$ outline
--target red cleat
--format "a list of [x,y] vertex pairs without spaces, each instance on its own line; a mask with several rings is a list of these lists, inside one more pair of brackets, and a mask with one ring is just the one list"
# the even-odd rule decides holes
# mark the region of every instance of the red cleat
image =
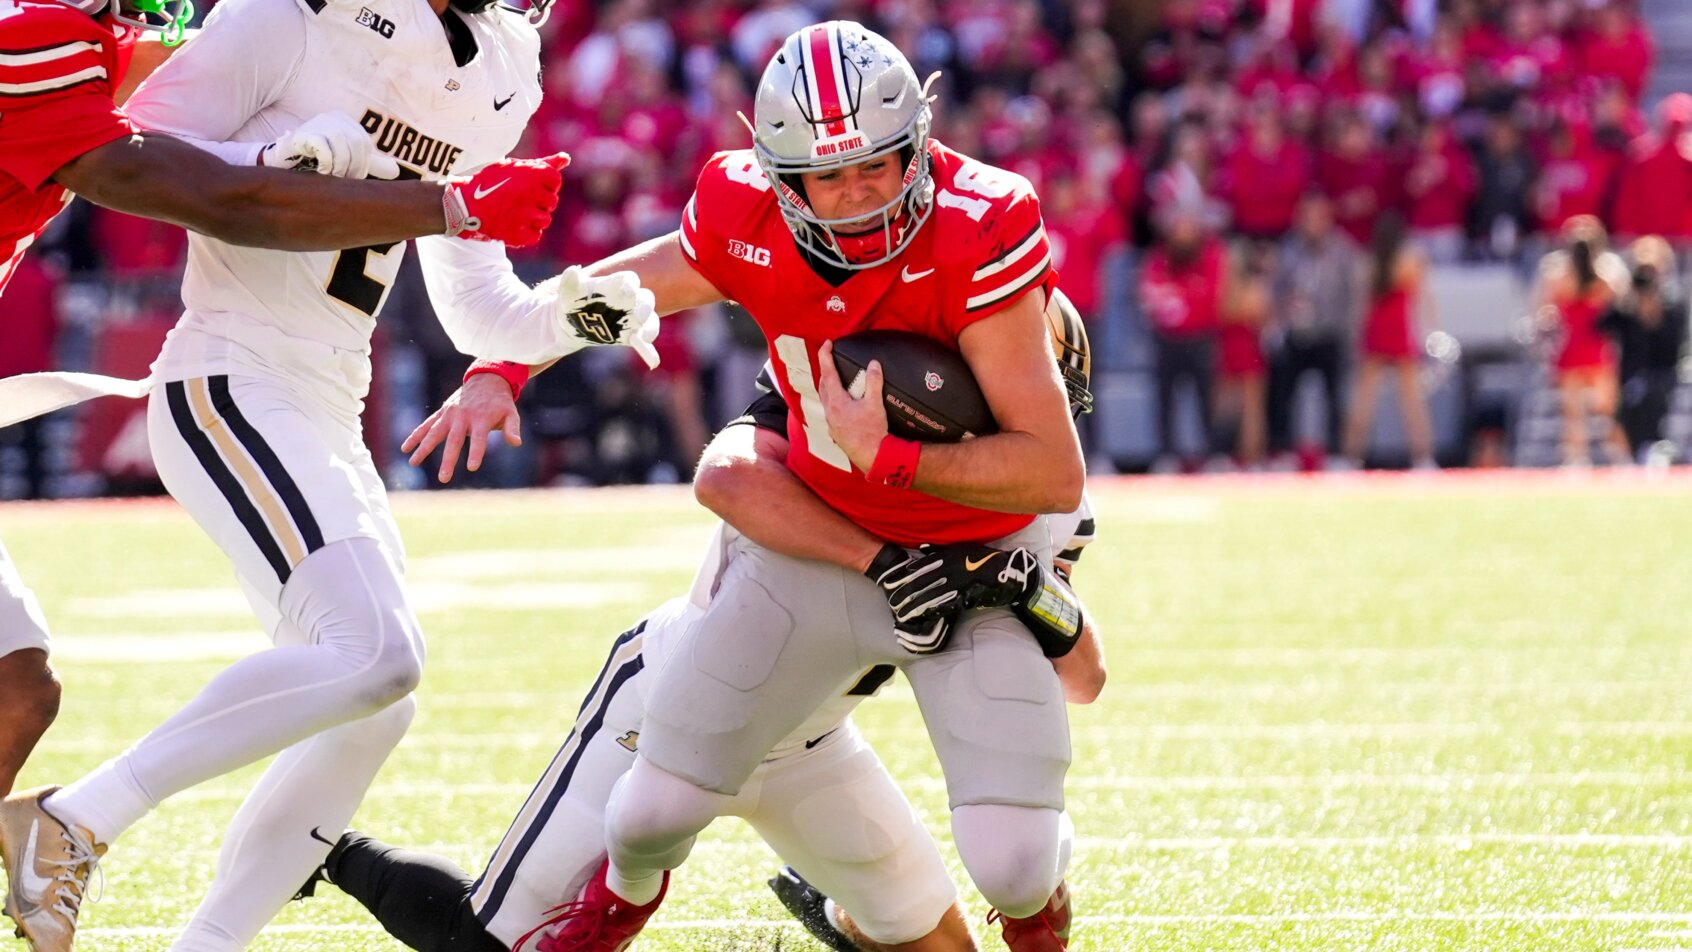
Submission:
[[627,949],[663,900],[670,878],[669,872],[665,872],[658,896],[643,906],[631,905],[611,891],[606,883],[608,863],[603,863],[594,877],[584,888],[578,900],[552,910],[542,924],[520,940],[513,948],[513,952],[525,948],[531,937],[541,936],[534,947],[537,952],[622,952]]
[[1020,919],[1004,916],[995,910],[989,914],[988,921],[1001,923],[1005,944],[1013,952],[1064,952],[1067,948],[1071,922],[1070,891],[1066,881],[1061,881],[1046,906],[1032,916]]

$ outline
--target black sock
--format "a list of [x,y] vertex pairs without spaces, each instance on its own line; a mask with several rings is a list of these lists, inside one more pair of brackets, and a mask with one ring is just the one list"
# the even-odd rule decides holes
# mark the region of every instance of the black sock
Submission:
[[417,952],[507,952],[505,945],[487,933],[473,913],[469,898],[474,881],[454,863],[435,855],[393,847],[361,834],[350,832],[342,837],[325,862],[330,882],[363,904],[392,936]]

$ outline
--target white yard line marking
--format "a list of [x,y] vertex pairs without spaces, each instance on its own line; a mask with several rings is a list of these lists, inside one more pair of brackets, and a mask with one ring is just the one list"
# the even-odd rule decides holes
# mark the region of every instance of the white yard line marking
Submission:
[[[1457,775],[1386,774],[1283,776],[1077,777],[1066,781],[1069,790],[1124,791],[1132,790],[1179,793],[1225,790],[1387,788],[1427,789],[1464,791],[1479,787],[1502,786],[1508,788],[1554,787],[1615,787],[1636,790],[1642,787],[1692,785],[1692,773],[1508,773]],[[418,783],[378,783],[371,791],[368,799],[455,796],[486,797],[526,795],[533,790],[533,781],[516,782]],[[243,798],[248,790],[210,786],[191,789],[171,798],[182,801],[220,801]],[[942,777],[903,778],[900,785],[908,790],[931,792],[945,789]],[[70,752],[72,746],[105,749],[110,746],[90,744],[56,746],[58,752]]]
[[[1663,924],[1692,924],[1692,914],[1632,911],[1559,912],[1534,910],[1495,912],[1341,911],[1326,912],[1259,914],[1203,914],[1079,915],[1074,920],[1081,925],[1269,925],[1342,922],[1359,923],[1508,923],[1529,925],[1550,923]],[[659,917],[647,927],[654,930],[729,929],[757,928],[798,929],[800,924],[791,920],[729,919],[667,920]],[[288,924],[268,926],[265,934],[282,935],[354,933],[361,934],[382,933],[378,925],[362,924]],[[175,935],[179,927],[86,927],[78,931],[81,937],[106,938],[147,937]]]
[[1098,837],[1079,837],[1076,844],[1089,849],[1170,851],[1233,849],[1345,849],[1368,848],[1408,849],[1428,847],[1443,847],[1464,850],[1483,845],[1539,846],[1576,849],[1594,847],[1613,849],[1625,848],[1692,849],[1692,836],[1644,834],[1615,834],[1475,833],[1471,834],[1419,834],[1372,836],[1309,836],[1200,837],[1131,839],[1114,841]]

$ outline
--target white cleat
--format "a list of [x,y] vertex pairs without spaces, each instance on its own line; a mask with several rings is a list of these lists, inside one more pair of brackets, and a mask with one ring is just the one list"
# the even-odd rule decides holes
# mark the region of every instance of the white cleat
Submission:
[[43,807],[43,800],[59,788],[45,787],[13,795],[0,802],[0,858],[4,863],[8,884],[3,911],[17,923],[17,935],[26,939],[32,952],[69,952],[73,949],[77,920],[90,876],[95,872],[106,847],[94,844],[91,834],[86,829],[66,826]]

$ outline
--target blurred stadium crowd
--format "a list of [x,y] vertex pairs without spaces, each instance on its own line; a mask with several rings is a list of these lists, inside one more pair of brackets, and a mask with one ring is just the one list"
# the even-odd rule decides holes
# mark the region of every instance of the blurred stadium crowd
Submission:
[[[1063,286],[1090,324],[1100,410],[1082,422],[1094,468],[1177,470],[1381,465],[1539,465],[1683,458],[1692,428],[1692,392],[1678,385],[1688,316],[1678,263],[1692,239],[1692,97],[1674,95],[1645,108],[1656,44],[1635,0],[787,0],[560,0],[545,30],[545,98],[524,152],[571,151],[564,203],[547,240],[515,259],[532,280],[673,229],[704,157],[749,143],[740,118],[762,65],[785,34],[823,17],[859,18],[895,41],[922,75],[939,70],[936,136],[954,148],[1030,177],[1039,191]],[[757,328],[730,306],[666,318],[662,367],[649,374],[623,353],[597,352],[567,361],[526,389],[526,446],[496,455],[474,482],[501,485],[682,480],[710,430],[744,406],[763,353]],[[178,229],[83,206],[62,217],[8,288],[0,375],[63,367],[140,375],[175,315],[185,239]],[[0,434],[0,497],[124,491],[150,485],[143,430],[132,407],[108,402]],[[454,388],[466,363],[435,325],[413,263],[393,291],[377,335],[378,373],[366,416],[371,445],[396,488],[424,484],[394,449],[410,427]],[[1372,413],[1383,390],[1396,413]]]

